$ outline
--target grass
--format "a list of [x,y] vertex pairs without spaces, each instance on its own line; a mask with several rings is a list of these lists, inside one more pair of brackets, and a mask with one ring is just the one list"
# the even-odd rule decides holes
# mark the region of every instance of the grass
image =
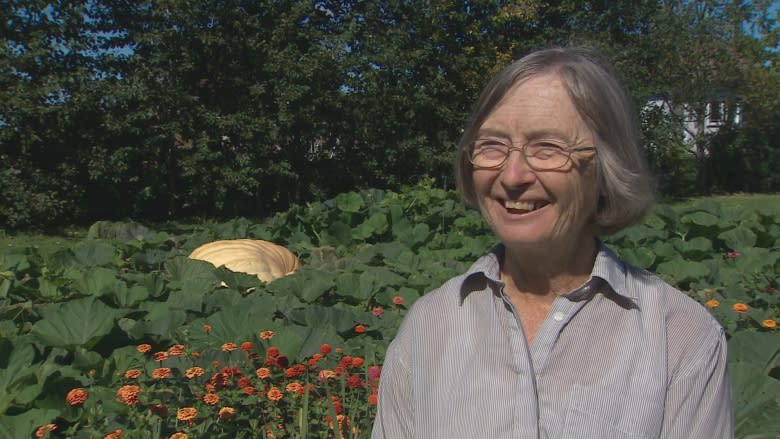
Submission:
[[[88,228],[84,227],[66,227],[59,231],[50,233],[28,232],[6,232],[0,228],[0,253],[16,249],[37,248],[40,253],[46,255],[60,249],[64,246],[76,243],[86,237]],[[741,194],[720,195],[705,197],[699,197],[670,203],[674,206],[683,206],[695,204],[704,200],[714,200],[723,203],[727,206],[754,210],[765,209],[777,210],[780,215],[780,193],[774,194]],[[166,230],[161,225],[160,230]]]

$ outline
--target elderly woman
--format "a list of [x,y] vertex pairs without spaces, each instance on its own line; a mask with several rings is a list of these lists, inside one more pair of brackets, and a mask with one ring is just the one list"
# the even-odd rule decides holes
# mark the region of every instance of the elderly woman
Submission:
[[463,201],[478,208],[501,242],[464,273],[416,301],[388,350],[380,384],[378,412],[372,438],[407,438],[733,438],[732,413],[726,367],[726,342],[723,329],[703,307],[653,274],[627,265],[597,239],[600,234],[612,233],[641,220],[652,204],[652,180],[643,162],[634,110],[625,92],[608,65],[587,49],[561,48],[537,51],[512,64],[492,79],[480,97],[459,146],[456,169]]

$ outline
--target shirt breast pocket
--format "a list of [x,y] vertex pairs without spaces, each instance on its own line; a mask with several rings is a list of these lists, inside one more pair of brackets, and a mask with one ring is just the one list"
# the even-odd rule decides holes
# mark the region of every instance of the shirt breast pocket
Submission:
[[620,438],[640,439],[657,438],[663,421],[663,398],[654,401],[645,394],[628,390],[624,394],[599,388],[586,388],[577,386],[573,391],[570,399],[565,418],[562,438],[583,439],[591,438],[604,439]]

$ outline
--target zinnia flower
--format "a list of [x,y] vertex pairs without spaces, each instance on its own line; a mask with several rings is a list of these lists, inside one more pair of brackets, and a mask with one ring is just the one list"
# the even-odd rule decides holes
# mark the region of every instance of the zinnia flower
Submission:
[[66,401],[69,405],[74,406],[83,404],[88,398],[88,394],[86,390],[82,388],[74,388],[67,393],[66,397]]
[[152,347],[150,344],[141,344],[137,346],[137,351],[141,353],[147,353],[151,351]]
[[153,356],[154,361],[156,361],[160,362],[168,359],[169,357],[169,353],[165,351],[161,351],[156,353]]
[[207,394],[203,396],[203,402],[206,404],[211,405],[215,405],[219,402],[220,398],[216,393],[207,393]]
[[364,359],[360,357],[353,357],[351,363],[352,367],[358,368],[362,366],[364,363]]
[[270,377],[271,373],[270,369],[263,367],[256,370],[256,376],[261,379],[266,379]]
[[274,386],[267,392],[267,396],[269,400],[274,401],[278,401],[282,399],[283,395],[283,394],[278,388]]
[[398,295],[397,295],[392,298],[392,303],[396,305],[401,305],[404,303],[404,299],[402,296]]
[[290,382],[292,383],[287,384],[286,388],[285,388],[287,392],[302,395],[304,394],[304,387],[301,383],[297,381]]
[[741,253],[734,251],[730,251],[732,252],[727,252],[727,257],[733,259],[738,257],[741,256]]
[[105,435],[103,439],[119,439],[122,437],[123,431],[122,429],[117,429],[112,432]]
[[720,302],[716,299],[709,299],[705,304],[705,306],[711,309],[717,308],[720,304]]
[[381,371],[381,367],[376,365],[369,367],[367,372],[368,376],[374,379],[378,379],[380,377]]
[[205,333],[208,334],[211,332],[212,332],[212,326],[208,324],[204,324],[202,328]]
[[188,439],[188,435],[185,433],[181,432],[177,432],[173,434],[172,434],[169,439]]
[[235,414],[235,409],[231,407],[221,407],[218,413],[218,417],[221,419],[226,419],[234,416]]
[[221,347],[222,351],[226,352],[230,352],[235,351],[239,347],[235,344],[237,343],[229,342],[228,343],[224,343]]
[[354,329],[356,333],[360,334],[365,333],[367,329],[366,328],[364,325],[360,324],[357,324]]
[[246,341],[241,344],[240,349],[243,351],[248,352],[252,350],[254,346],[252,342]]
[[735,312],[742,314],[747,313],[749,308],[747,304],[741,303],[735,303],[732,308]]
[[372,309],[372,314],[376,317],[380,317],[383,315],[384,311],[384,310],[381,306],[377,306],[373,308]]
[[775,320],[771,319],[765,319],[767,320],[763,320],[762,325],[763,327],[771,329],[775,329],[777,327],[777,323]]
[[171,373],[171,369],[166,367],[162,367],[164,368],[158,368],[153,370],[151,376],[156,379],[164,379],[169,377]]
[[269,330],[266,330],[259,333],[259,338],[262,340],[271,340],[275,334],[274,332]]
[[320,346],[320,352],[323,354],[327,354],[331,352],[332,350],[331,345],[327,343],[325,343]]
[[49,423],[51,424],[45,424],[41,426],[36,430],[35,435],[37,438],[41,438],[47,435],[48,432],[51,432],[56,430],[57,428],[56,424],[55,424]]
[[361,378],[358,376],[353,374],[348,377],[346,381],[346,384],[348,388],[353,389],[361,388],[363,385]]
[[136,379],[141,376],[142,372],[138,369],[131,369],[127,371],[126,371],[124,375],[125,379]]
[[138,404],[139,402],[138,396],[142,390],[139,386],[135,385],[126,385],[120,387],[117,391],[116,397],[118,401],[127,405],[132,406]]
[[177,410],[177,419],[181,421],[189,422],[195,419],[197,415],[197,410],[192,407],[185,407]]
[[378,397],[377,393],[373,392],[368,396],[368,404],[372,406],[376,406],[378,402]]
[[195,366],[185,370],[185,376],[190,379],[201,376],[205,373],[205,370],[201,367]]
[[169,348],[169,352],[171,356],[179,356],[183,354],[184,352],[184,346],[180,344],[175,344]]

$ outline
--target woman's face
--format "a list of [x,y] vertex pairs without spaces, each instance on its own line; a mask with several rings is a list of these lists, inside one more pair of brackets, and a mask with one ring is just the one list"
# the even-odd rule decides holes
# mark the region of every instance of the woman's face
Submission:
[[[592,163],[594,152],[575,153],[567,166],[557,170],[537,171],[530,168],[520,151],[513,150],[501,169],[474,169],[473,174],[474,186],[481,212],[501,241],[510,249],[522,250],[569,251],[590,240],[590,246],[595,236],[593,221],[598,198]],[[556,72],[532,77],[514,86],[484,121],[477,136],[501,139],[519,147],[531,141],[542,139],[555,140],[571,147],[596,147],[594,135],[580,116]]]

